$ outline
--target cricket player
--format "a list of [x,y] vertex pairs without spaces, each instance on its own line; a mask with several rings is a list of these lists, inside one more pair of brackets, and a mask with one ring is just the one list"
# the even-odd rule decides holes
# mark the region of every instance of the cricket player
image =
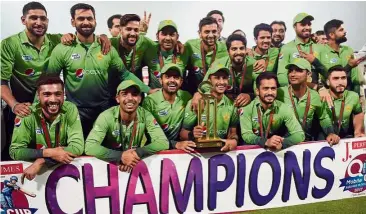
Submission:
[[122,16],[123,15],[117,14],[115,14],[108,18],[107,23],[108,28],[110,33],[112,37],[118,37],[120,33],[120,20]]
[[11,176],[9,180],[4,180],[4,186],[1,192],[0,199],[1,207],[2,209],[7,208],[14,208],[14,205],[12,197],[12,192],[19,189],[19,186],[17,185],[18,179],[19,178],[15,176]]
[[226,42],[226,38],[222,36],[223,27],[224,25],[225,19],[223,15],[222,11],[218,10],[211,10],[207,15],[207,17],[211,17],[215,19],[218,25],[219,35],[218,37],[218,41],[220,41],[224,43]]
[[190,148],[189,144],[193,145],[195,143],[189,141],[179,142],[179,133],[182,125],[185,109],[188,102],[192,97],[189,93],[180,89],[183,82],[183,73],[180,67],[175,64],[171,63],[169,64],[165,64],[161,71],[161,80],[162,87],[161,91],[156,92],[150,95],[145,98],[142,106],[147,110],[154,116],[166,135],[170,143],[170,149],[181,149],[185,151]]
[[238,112],[240,119],[241,134],[244,141],[248,144],[253,144],[261,146],[263,148],[267,148],[273,151],[277,151],[284,149],[302,142],[305,138],[304,132],[295,115],[293,110],[285,104],[277,100],[276,101],[278,84],[277,76],[271,72],[263,72],[257,77],[256,81],[257,89],[256,87],[257,98],[248,105],[239,109]]
[[294,61],[287,65],[290,85],[279,88],[277,93],[277,99],[291,107],[294,112],[296,117],[300,123],[305,134],[305,141],[312,141],[317,140],[317,137],[321,131],[318,127],[314,126],[314,121],[319,122],[323,132],[324,132],[328,143],[331,145],[337,144],[340,140],[339,136],[335,134],[331,120],[327,113],[328,106],[326,102],[321,102],[319,94],[314,90],[310,89],[307,85],[307,78],[311,77],[311,66],[309,62],[301,57],[293,60]]
[[217,110],[217,136],[220,138],[225,140],[225,144],[221,150],[222,151],[230,151],[235,149],[238,143],[237,126],[239,122],[237,114],[237,108],[234,107],[233,102],[224,94],[229,82],[228,78],[230,72],[228,68],[223,65],[218,64],[214,67],[211,67],[206,75],[209,75],[209,80],[212,85],[212,90],[208,92],[212,94],[217,100],[217,109],[214,109],[214,102],[210,100],[210,127],[206,127],[207,123],[206,118],[207,113],[205,109],[202,118],[203,124],[197,124],[197,113],[191,110],[191,101],[187,104],[184,117],[183,124],[180,134],[181,140],[188,140],[193,141],[198,138],[200,138],[204,135],[211,134],[207,132],[214,130],[213,129],[213,118],[214,120],[213,112]]
[[84,150],[84,144],[81,124],[77,108],[73,103],[64,100],[64,84],[58,75],[51,76],[43,74],[38,80],[37,85],[37,95],[39,102],[34,103],[30,108],[32,113],[24,118],[16,117],[14,131],[10,148],[10,155],[14,160],[31,161],[35,162],[24,171],[24,175],[27,179],[32,180],[42,167],[44,165],[50,167],[58,163],[68,164],[76,157],[81,155]]
[[273,21],[270,25],[273,31],[272,36],[271,47],[275,47],[281,49],[281,48],[284,44],[283,42],[285,38],[285,34],[287,30],[287,28],[285,22],[281,21]]
[[[141,91],[140,86],[131,80],[125,80],[118,86],[117,91],[116,99],[119,105],[110,108],[100,114],[97,119],[86,141],[85,150],[86,155],[93,156],[106,161],[110,161],[118,163],[121,171],[130,171],[137,163],[141,159],[156,152],[169,149],[169,142],[159,124],[152,114],[139,105],[141,101]],[[146,134],[147,141],[144,146],[141,141]]]

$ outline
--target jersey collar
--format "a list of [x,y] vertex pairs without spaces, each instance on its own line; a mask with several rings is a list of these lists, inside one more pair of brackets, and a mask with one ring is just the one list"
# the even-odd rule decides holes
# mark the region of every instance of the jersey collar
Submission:
[[[22,44],[28,44],[32,46],[34,46],[29,40],[28,36],[27,38],[26,30],[25,30],[21,32],[20,35],[20,39]],[[42,45],[43,46],[45,44],[49,45],[50,41],[48,38],[47,34],[46,33],[44,37],[44,41]]]
[[301,41],[300,40],[296,35],[295,41],[294,39],[295,45],[300,45],[298,44],[303,45],[307,45],[314,44],[314,43],[310,38],[308,43],[304,43]]
[[269,54],[269,52],[271,48],[268,49],[266,54],[262,55],[258,54],[255,50],[255,48],[258,46],[253,46],[252,48],[253,56],[256,60],[256,58],[262,59],[263,58],[267,58]]
[[[276,101],[275,99],[271,107],[265,111],[268,112],[269,112],[273,109],[274,109],[276,113],[278,109],[277,99]],[[259,106],[262,112],[263,112],[261,105],[261,103],[258,96],[257,96],[254,101],[254,105],[257,107]]]
[[[120,115],[120,108],[119,103],[117,106],[113,107],[113,115],[117,122],[118,121],[119,123]],[[136,116],[136,121],[140,121],[139,120],[140,115],[139,117],[139,111],[141,107],[139,105],[136,110],[137,115]]]

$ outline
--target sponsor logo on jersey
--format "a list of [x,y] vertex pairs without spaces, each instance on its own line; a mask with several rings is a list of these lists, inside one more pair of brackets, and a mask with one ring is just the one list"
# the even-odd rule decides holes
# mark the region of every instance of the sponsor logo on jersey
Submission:
[[21,119],[20,118],[16,118],[15,117],[14,124],[16,127],[20,127],[21,123]]
[[156,78],[160,78],[161,76],[161,75],[160,71],[154,71],[153,73]]
[[77,53],[73,53],[71,56],[72,61],[73,60],[76,60],[81,58],[80,54]]
[[164,132],[168,131],[169,127],[169,124],[164,124],[160,127],[162,128]]
[[76,77],[76,78],[81,79],[83,78],[84,74],[83,69],[77,69],[75,73]]
[[198,66],[194,66],[193,69],[195,73],[195,74],[199,74],[201,71],[201,70]]
[[202,115],[201,118],[202,121],[206,121],[206,115]]
[[283,54],[281,52],[279,55],[279,59],[283,59]]
[[32,56],[28,55],[22,55],[22,59],[25,61],[31,61],[33,59]]
[[255,135],[259,135],[259,130],[254,128],[253,127],[253,132]]
[[40,128],[36,128],[36,134],[43,134],[43,130]]
[[192,56],[194,59],[201,59],[201,58],[200,54],[196,53],[193,53]]
[[120,143],[116,142],[112,142],[111,144],[112,148],[121,148],[122,145]]
[[34,76],[35,72],[34,69],[28,68],[30,69],[26,69],[25,72],[25,74],[28,76]]
[[233,88],[233,86],[229,84],[226,86],[226,90],[232,90]]
[[202,131],[202,133],[204,136],[207,135],[207,130],[206,126],[203,126]]
[[159,116],[164,116],[168,115],[168,111],[166,110],[160,110],[158,113]]
[[36,144],[36,149],[44,149],[47,147],[45,145],[41,144]]
[[189,115],[189,113],[185,113],[185,117],[186,119]]
[[153,64],[158,64],[159,62],[158,58],[154,58],[156,59],[152,59],[151,62]]
[[300,54],[298,52],[294,52],[296,53],[293,53],[292,57],[293,55],[293,58],[300,58]]
[[337,63],[338,59],[337,58],[332,58],[330,61],[330,63],[334,64],[332,63]]
[[112,130],[112,135],[116,137],[117,136],[120,134],[119,130],[114,130],[113,132]]
[[156,119],[154,119],[153,122],[154,125],[157,126],[159,125]]
[[241,108],[237,110],[238,115],[241,116],[242,116],[244,112],[242,108]]
[[254,117],[251,119],[255,122],[258,122],[258,117]]

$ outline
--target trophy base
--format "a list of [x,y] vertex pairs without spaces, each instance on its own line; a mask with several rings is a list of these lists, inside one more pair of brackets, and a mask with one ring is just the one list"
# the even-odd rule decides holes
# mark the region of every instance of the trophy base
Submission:
[[202,140],[200,139],[196,141],[196,148],[220,148],[224,146],[225,144],[223,140],[219,139],[210,139]]

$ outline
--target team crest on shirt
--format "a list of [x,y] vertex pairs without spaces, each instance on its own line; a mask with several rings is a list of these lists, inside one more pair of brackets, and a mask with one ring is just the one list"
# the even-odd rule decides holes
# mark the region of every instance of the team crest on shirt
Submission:
[[40,128],[36,128],[36,134],[43,134],[43,130]]
[[345,109],[347,112],[351,112],[352,111],[352,107],[350,105],[346,105]]
[[227,122],[229,121],[230,117],[230,116],[227,112],[223,117],[224,121]]
[[22,59],[25,61],[31,61],[33,59],[32,56],[28,55],[22,55]]
[[15,127],[20,127],[21,123],[21,119],[19,118],[15,118],[14,123]]
[[97,59],[100,60],[104,59],[103,58],[103,55],[100,51],[97,55]]
[[151,60],[151,63],[154,64],[158,64],[159,62],[158,58],[155,58]]
[[166,110],[160,110],[158,113],[159,116],[164,116],[168,115],[168,111]]
[[293,58],[300,58],[300,54],[298,52],[294,52],[296,53],[293,53],[292,57],[293,55]]
[[114,137],[118,137],[116,136],[120,135],[120,131],[118,130],[114,130],[113,132],[112,130],[112,134]]
[[201,58],[200,54],[196,53],[193,53],[192,56],[194,59],[201,59]]
[[80,54],[77,53],[73,53],[70,58],[73,60],[77,60],[81,58]]
[[330,61],[330,63],[334,64],[332,63],[337,63],[338,59],[337,58],[332,58]]

